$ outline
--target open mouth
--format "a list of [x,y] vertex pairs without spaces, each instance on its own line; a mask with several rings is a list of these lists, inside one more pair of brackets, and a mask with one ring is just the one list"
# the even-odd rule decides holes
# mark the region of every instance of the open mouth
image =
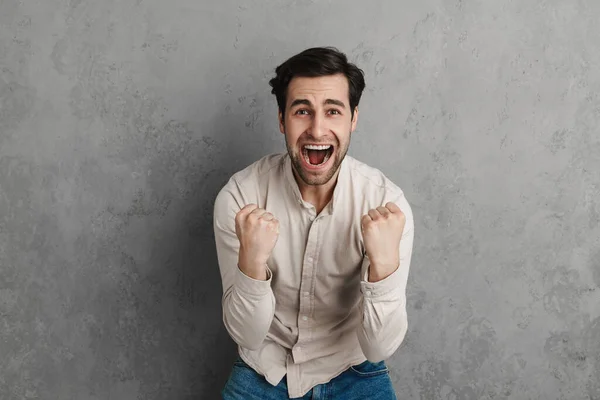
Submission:
[[331,156],[333,152],[333,145],[305,145],[302,149],[302,153],[305,161],[308,165],[316,167],[324,165],[328,161]]

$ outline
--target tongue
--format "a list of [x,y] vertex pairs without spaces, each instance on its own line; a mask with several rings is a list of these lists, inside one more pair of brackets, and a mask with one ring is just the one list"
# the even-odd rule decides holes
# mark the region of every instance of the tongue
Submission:
[[315,165],[319,165],[323,162],[328,151],[329,150],[307,150],[308,156],[311,164]]

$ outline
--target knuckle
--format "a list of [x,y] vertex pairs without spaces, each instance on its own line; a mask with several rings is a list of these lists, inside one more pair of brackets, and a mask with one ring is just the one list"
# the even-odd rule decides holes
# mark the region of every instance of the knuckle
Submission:
[[248,213],[253,211],[257,206],[254,204],[249,204],[245,206],[240,210],[240,213]]
[[274,216],[271,214],[264,214],[262,218],[265,222],[269,223],[273,221],[274,220]]

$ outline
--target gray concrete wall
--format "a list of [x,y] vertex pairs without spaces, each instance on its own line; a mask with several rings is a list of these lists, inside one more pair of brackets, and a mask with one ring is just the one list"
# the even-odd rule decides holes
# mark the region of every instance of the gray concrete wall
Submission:
[[284,142],[276,127],[276,104],[267,84],[277,63],[308,46],[336,45],[365,69],[367,86],[350,154],[382,170],[405,190],[416,216],[416,241],[408,297],[410,329],[404,344],[389,362],[395,387],[400,399],[600,399],[600,1],[498,1],[494,0],[336,1],[45,0],[39,1],[0,0],[0,399],[216,399],[236,350],[221,324],[220,283],[211,228],[213,198],[230,175],[263,155],[284,150]]

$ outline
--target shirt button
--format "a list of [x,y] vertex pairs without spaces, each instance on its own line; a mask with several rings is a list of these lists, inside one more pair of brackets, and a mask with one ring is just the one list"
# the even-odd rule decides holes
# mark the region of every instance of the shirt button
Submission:
[[304,294],[305,296],[309,296],[311,294],[307,291],[305,291]]
[[309,218],[311,222],[315,220],[315,218],[316,217],[312,216]]
[[307,316],[303,316],[302,319],[303,321],[307,321],[308,319],[308,317]]
[[313,257],[308,257],[308,262],[311,263],[314,261]]

